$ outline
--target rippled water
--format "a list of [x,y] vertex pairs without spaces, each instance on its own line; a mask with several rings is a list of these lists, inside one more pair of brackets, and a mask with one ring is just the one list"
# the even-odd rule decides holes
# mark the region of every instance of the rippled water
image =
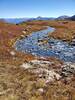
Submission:
[[[61,59],[62,60],[66,61],[75,62],[75,46],[72,46],[67,43],[60,40],[52,39],[54,38],[49,39],[48,36],[48,32],[52,32],[56,29],[49,27],[46,29],[41,31],[35,32],[34,32],[30,35],[28,37],[21,39],[23,40],[18,40],[15,45],[16,50],[24,52],[30,53],[34,55],[43,56],[53,56]],[[44,44],[41,42],[37,42],[43,40],[46,39],[48,40],[48,43]]]

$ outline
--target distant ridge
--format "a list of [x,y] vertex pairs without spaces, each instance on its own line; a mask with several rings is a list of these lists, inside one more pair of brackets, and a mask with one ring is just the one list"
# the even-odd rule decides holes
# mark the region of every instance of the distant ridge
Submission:
[[62,15],[64,16],[60,16],[56,18],[50,17],[43,17],[39,16],[36,18],[1,18],[0,21],[7,22],[8,23],[19,24],[23,22],[37,20],[70,20],[75,21],[75,15],[74,15],[70,17],[66,15]]
[[59,16],[59,17],[55,19],[57,20],[64,20],[70,17],[65,15],[64,15],[63,16]]
[[56,18],[50,17],[45,17],[37,16],[39,17],[35,18],[35,20],[54,20]]
[[4,21],[8,23],[18,24],[24,21],[27,21],[29,19],[27,18],[5,18]]
[[54,20],[54,18],[42,17],[38,17],[36,18],[7,18],[3,19],[5,22],[10,23],[17,24],[28,21],[39,20]]
[[73,15],[73,16],[68,19],[74,21],[75,21],[75,15]]
[[5,20],[1,18],[0,21],[1,22],[5,22]]

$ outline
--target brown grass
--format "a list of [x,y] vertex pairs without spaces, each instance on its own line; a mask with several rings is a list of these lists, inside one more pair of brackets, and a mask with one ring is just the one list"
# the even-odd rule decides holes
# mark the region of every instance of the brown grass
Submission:
[[[42,26],[48,26],[48,25],[56,28],[56,31],[51,34],[50,37],[58,38],[59,39],[71,40],[75,35],[75,22],[70,21],[66,23],[65,23],[61,21],[32,21],[34,22],[29,22],[18,25],[14,25],[5,23],[4,22],[0,22],[0,100],[75,100],[75,76],[65,83],[65,79],[63,80],[62,78],[60,81],[56,81],[53,83],[48,84],[46,85],[44,84],[44,80],[39,79],[37,75],[30,73],[26,70],[23,68],[21,68],[22,63],[29,61],[33,59],[35,59],[35,57],[30,54],[26,54],[19,52],[15,51],[14,48],[13,49],[12,45],[15,41],[18,38],[23,34],[22,31],[26,29],[28,31],[23,35],[27,35],[29,34],[33,31],[37,31],[38,30],[46,28]],[[58,70],[63,63],[63,62],[55,58],[51,58],[53,57],[49,58],[45,58],[47,59],[45,60],[52,61],[55,63],[51,66],[54,68],[58,68]],[[42,87],[44,89],[44,93],[41,93],[37,90]],[[14,50],[16,54],[17,55],[13,56],[9,53]],[[40,57],[39,59],[41,60]]]

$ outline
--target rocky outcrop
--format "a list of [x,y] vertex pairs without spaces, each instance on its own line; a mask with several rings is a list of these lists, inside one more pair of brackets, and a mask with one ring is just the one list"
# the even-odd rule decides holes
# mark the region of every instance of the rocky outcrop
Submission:
[[65,65],[62,66],[61,73],[62,77],[67,77],[71,75],[75,74],[75,63],[67,62],[63,64]]

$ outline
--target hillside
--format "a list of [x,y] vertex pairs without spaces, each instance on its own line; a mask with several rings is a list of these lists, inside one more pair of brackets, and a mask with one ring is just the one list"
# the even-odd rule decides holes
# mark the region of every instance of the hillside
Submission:
[[[24,22],[22,23],[17,25],[13,24],[9,24],[2,21],[0,23],[0,99],[3,100],[45,100],[75,100],[75,77],[75,62],[66,62],[61,60],[57,57],[52,56],[46,57],[48,56],[42,57],[33,55],[30,53],[23,52],[19,51],[17,51],[14,47],[15,42],[18,40],[22,41],[25,37],[30,36],[32,33],[33,32],[36,34],[35,32],[46,29],[48,28],[45,26],[50,26],[56,29],[55,30],[51,35],[49,32],[49,37],[46,39],[44,40],[47,42],[40,41],[42,42],[39,43],[48,43],[46,40],[47,40],[51,38],[57,39],[61,41],[64,41],[68,43],[72,41],[75,37],[75,22],[73,21],[48,21],[50,20],[44,21],[38,21],[34,20],[36,21],[32,21]],[[59,46],[59,50],[62,49],[64,47],[59,45],[56,46]],[[51,49],[52,45],[49,45],[49,49]],[[59,51],[57,52],[60,53]]]

